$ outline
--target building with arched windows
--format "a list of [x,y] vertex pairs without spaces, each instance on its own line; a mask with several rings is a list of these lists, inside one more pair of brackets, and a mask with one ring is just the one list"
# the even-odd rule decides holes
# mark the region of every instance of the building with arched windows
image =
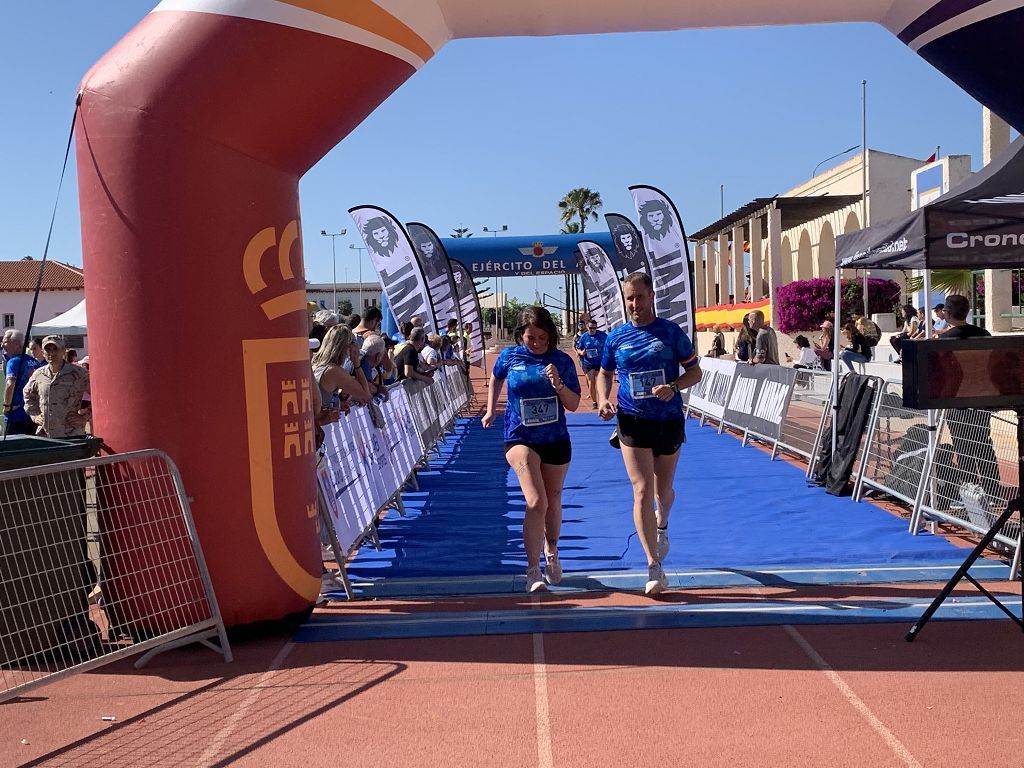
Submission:
[[[865,163],[860,153],[778,196],[756,199],[693,234],[693,259],[698,323],[735,323],[755,304],[778,323],[770,301],[778,287],[794,281],[833,276],[835,267],[835,237],[870,225],[908,213],[911,204],[910,175],[928,161],[869,149]],[[900,273],[872,271],[872,277],[900,279]]]

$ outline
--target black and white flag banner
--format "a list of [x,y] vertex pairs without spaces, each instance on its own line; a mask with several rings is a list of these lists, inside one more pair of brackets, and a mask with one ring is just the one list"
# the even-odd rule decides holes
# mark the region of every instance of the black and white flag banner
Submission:
[[475,286],[468,270],[462,263],[454,259],[449,259],[451,267],[463,326],[468,323],[472,324],[470,335],[470,364],[481,368],[485,367],[484,354],[484,341],[481,310]]
[[443,330],[452,318],[457,319],[461,328],[461,320],[451,266],[446,251],[436,233],[429,227],[420,223],[412,222],[405,225],[415,249],[415,253],[427,282],[428,290],[434,309],[439,331]]
[[367,205],[353,208],[349,211],[367,248],[394,317],[398,323],[409,321],[415,314],[423,317],[427,327],[438,331],[437,322],[424,274],[414,254],[412,243],[404,229],[390,213],[380,207]]
[[605,319],[605,324],[601,329],[608,332],[626,323],[626,315],[620,282],[615,272],[607,253],[594,241],[582,240],[577,244],[581,255],[580,264],[581,273],[590,277],[597,291]]
[[629,187],[637,210],[645,249],[651,265],[651,274],[655,292],[655,308],[657,316],[676,322],[694,342],[695,340],[694,290],[691,279],[689,250],[681,219],[672,201],[662,192],[654,187],[639,185]]
[[597,323],[599,328],[603,329],[609,327],[598,287],[589,273],[584,266],[584,255],[577,250],[577,263],[583,284],[587,308],[591,319]]
[[610,232],[616,252],[626,275],[639,271],[651,274],[651,269],[641,235],[631,220],[621,214],[611,213],[605,215],[605,219]]

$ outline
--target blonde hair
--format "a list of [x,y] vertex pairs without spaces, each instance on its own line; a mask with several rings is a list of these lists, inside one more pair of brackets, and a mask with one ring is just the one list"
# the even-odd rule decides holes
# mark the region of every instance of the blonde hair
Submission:
[[344,325],[337,325],[330,328],[325,335],[321,345],[312,359],[311,364],[314,367],[331,364],[341,365],[344,360],[350,356],[353,339],[352,330]]

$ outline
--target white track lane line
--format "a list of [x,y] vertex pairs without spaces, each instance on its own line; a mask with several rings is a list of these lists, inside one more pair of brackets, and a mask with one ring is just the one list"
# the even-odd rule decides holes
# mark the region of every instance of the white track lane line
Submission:
[[289,640],[276,655],[267,669],[254,684],[252,689],[235,711],[227,720],[218,734],[214,737],[209,746],[197,760],[197,766],[207,766],[216,761],[219,752],[238,724],[255,703],[270,679],[280,668],[289,654],[296,645]]
[[922,768],[921,764],[917,761],[907,748],[872,712],[841,677],[813,647],[793,625],[783,625],[784,630],[824,674],[858,712],[875,732],[883,739],[893,752],[909,768]]
[[[553,768],[553,754],[551,740],[551,726],[550,722],[545,653],[542,633],[534,633],[532,637],[533,645],[537,743],[538,768]],[[539,604],[537,596],[533,595],[530,600],[535,606]]]

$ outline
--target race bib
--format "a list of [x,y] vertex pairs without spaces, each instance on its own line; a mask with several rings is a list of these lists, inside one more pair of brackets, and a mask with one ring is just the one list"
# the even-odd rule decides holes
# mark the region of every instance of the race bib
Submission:
[[588,359],[593,359],[598,357],[598,350],[595,348],[587,348],[585,351],[585,357]]
[[521,420],[523,425],[529,427],[547,425],[558,421],[558,400],[557,396],[523,399],[520,404]]
[[664,369],[630,373],[629,377],[630,391],[634,400],[643,399],[648,399],[654,397],[653,390],[656,386],[665,384],[665,374]]

